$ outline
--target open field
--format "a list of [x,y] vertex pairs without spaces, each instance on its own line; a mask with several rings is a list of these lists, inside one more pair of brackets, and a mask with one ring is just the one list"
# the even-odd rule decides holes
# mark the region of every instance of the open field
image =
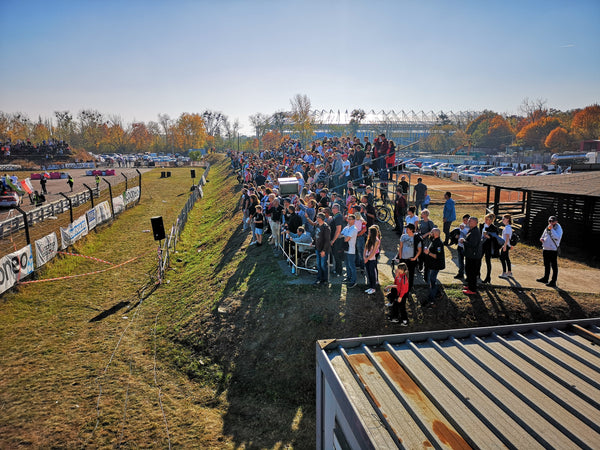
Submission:
[[[172,179],[160,180],[157,169],[144,174],[144,190],[141,203],[76,246],[77,252],[119,263],[139,254],[140,258],[118,271],[66,281],[30,285],[2,296],[0,320],[0,448],[92,447],[146,447],[215,448],[315,448],[315,340],[320,339],[597,316],[600,312],[600,294],[489,286],[473,299],[463,296],[458,287],[445,286],[445,300],[434,310],[420,308],[419,301],[426,293],[420,286],[409,304],[410,327],[403,329],[386,321],[383,295],[365,296],[363,289],[349,290],[341,284],[319,287],[293,284],[294,277],[281,269],[269,246],[249,247],[249,235],[241,231],[241,213],[237,206],[240,187],[224,163],[212,167],[204,196],[193,209],[167,276],[168,282],[152,292],[148,274],[155,268],[155,245],[149,232],[151,216],[162,215],[167,229],[188,197],[190,169],[174,169]],[[87,272],[98,267],[88,260],[60,258],[49,265],[40,278]],[[519,258],[537,263],[540,251],[522,245]],[[381,285],[391,280],[389,267],[381,267]],[[389,231],[383,239],[392,249],[397,236]],[[441,207],[433,205],[434,222]]]

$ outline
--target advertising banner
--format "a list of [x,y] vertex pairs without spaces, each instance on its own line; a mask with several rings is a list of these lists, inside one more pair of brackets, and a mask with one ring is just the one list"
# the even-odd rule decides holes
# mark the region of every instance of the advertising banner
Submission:
[[66,249],[67,247],[83,237],[88,234],[88,229],[86,217],[85,215],[80,217],[70,224],[68,228],[60,228],[62,241],[62,249]]
[[34,269],[32,248],[31,244],[17,251],[7,255],[0,259],[0,293],[2,293],[9,289],[19,280],[32,273]]
[[88,230],[92,230],[96,227],[97,221],[97,212],[95,207],[92,209],[87,211],[86,214],[88,225]]
[[111,213],[110,206],[107,200],[99,204],[95,207],[96,211],[96,216],[97,224],[100,224],[106,222],[112,218]]
[[57,236],[55,232],[54,232],[40,239],[35,241],[36,255],[36,266],[40,267],[55,257],[58,250],[58,241]]
[[124,204],[123,196],[113,197],[113,202],[114,214],[117,215],[121,213],[124,209],[125,205]]
[[140,196],[140,190],[139,186],[137,186],[126,190],[123,196],[125,206],[138,200]]

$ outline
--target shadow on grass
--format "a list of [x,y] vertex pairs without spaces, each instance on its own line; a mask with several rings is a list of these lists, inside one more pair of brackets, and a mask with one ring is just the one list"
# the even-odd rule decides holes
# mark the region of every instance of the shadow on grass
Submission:
[[96,316],[90,319],[89,322],[96,322],[104,319],[116,313],[131,303],[128,301],[121,301],[110,308],[102,312]]

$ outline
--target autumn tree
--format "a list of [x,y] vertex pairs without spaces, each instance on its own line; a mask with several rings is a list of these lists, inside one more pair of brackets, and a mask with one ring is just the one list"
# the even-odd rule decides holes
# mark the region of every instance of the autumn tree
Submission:
[[56,125],[54,128],[54,133],[55,137],[61,140],[68,142],[72,142],[76,131],[77,125],[72,114],[68,111],[54,111],[54,115],[56,120]]
[[283,141],[283,136],[277,131],[269,131],[262,137],[262,141],[264,149],[278,148]]
[[152,144],[154,140],[153,136],[146,124],[142,122],[132,123],[129,133],[129,139],[133,150],[137,152],[142,152],[147,151]]
[[282,111],[278,111],[271,115],[270,124],[273,129],[278,131],[282,136],[284,133],[284,129],[286,124],[288,123],[289,113]]
[[30,131],[33,125],[27,115],[20,113],[12,113],[6,114],[2,113],[0,117],[0,136],[4,139],[11,139],[12,143],[18,140],[26,140],[29,136]]
[[574,115],[571,125],[573,134],[577,140],[581,140],[600,139],[600,105],[596,104],[585,108]]
[[553,151],[567,150],[570,146],[570,139],[568,131],[564,128],[559,126],[554,129],[550,132],[546,138],[544,143],[545,147],[550,149]]
[[206,133],[210,136],[220,136],[224,128],[224,125],[227,120],[227,116],[221,112],[206,110],[201,115],[205,125]]
[[558,119],[550,117],[542,117],[541,119],[531,123],[522,128],[517,134],[517,140],[519,144],[536,148],[537,149],[543,149],[545,146],[545,142],[547,137],[552,130],[561,125]]
[[36,143],[40,143],[44,141],[48,141],[51,136],[51,125],[47,121],[43,122],[41,117],[39,117],[37,122],[33,125],[31,132],[31,139]]
[[508,121],[498,114],[491,111],[484,111],[483,113],[467,125],[466,132],[470,137],[472,144],[477,147],[492,148],[499,148],[511,144],[514,138],[514,133]]
[[304,148],[314,132],[314,123],[311,111],[311,102],[308,96],[304,94],[297,94],[290,100],[291,108],[291,119],[295,130],[299,133]]
[[207,134],[202,117],[198,114],[182,113],[175,123],[171,128],[175,148],[183,152],[189,149],[196,149],[201,148],[207,143]]

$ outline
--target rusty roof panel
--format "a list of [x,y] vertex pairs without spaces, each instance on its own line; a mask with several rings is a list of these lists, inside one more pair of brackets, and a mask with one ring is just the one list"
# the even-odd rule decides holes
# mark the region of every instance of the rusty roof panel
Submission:
[[578,195],[600,197],[600,171],[583,173],[542,176],[492,176],[483,178],[479,181],[481,184],[513,190],[536,191],[561,194]]
[[597,419],[600,415],[600,347],[594,343],[594,336],[599,334],[600,319],[589,319],[579,322],[575,321],[485,328],[388,336],[342,340],[318,350],[324,352],[336,372],[370,436],[375,448],[471,448],[600,448],[600,426]]

